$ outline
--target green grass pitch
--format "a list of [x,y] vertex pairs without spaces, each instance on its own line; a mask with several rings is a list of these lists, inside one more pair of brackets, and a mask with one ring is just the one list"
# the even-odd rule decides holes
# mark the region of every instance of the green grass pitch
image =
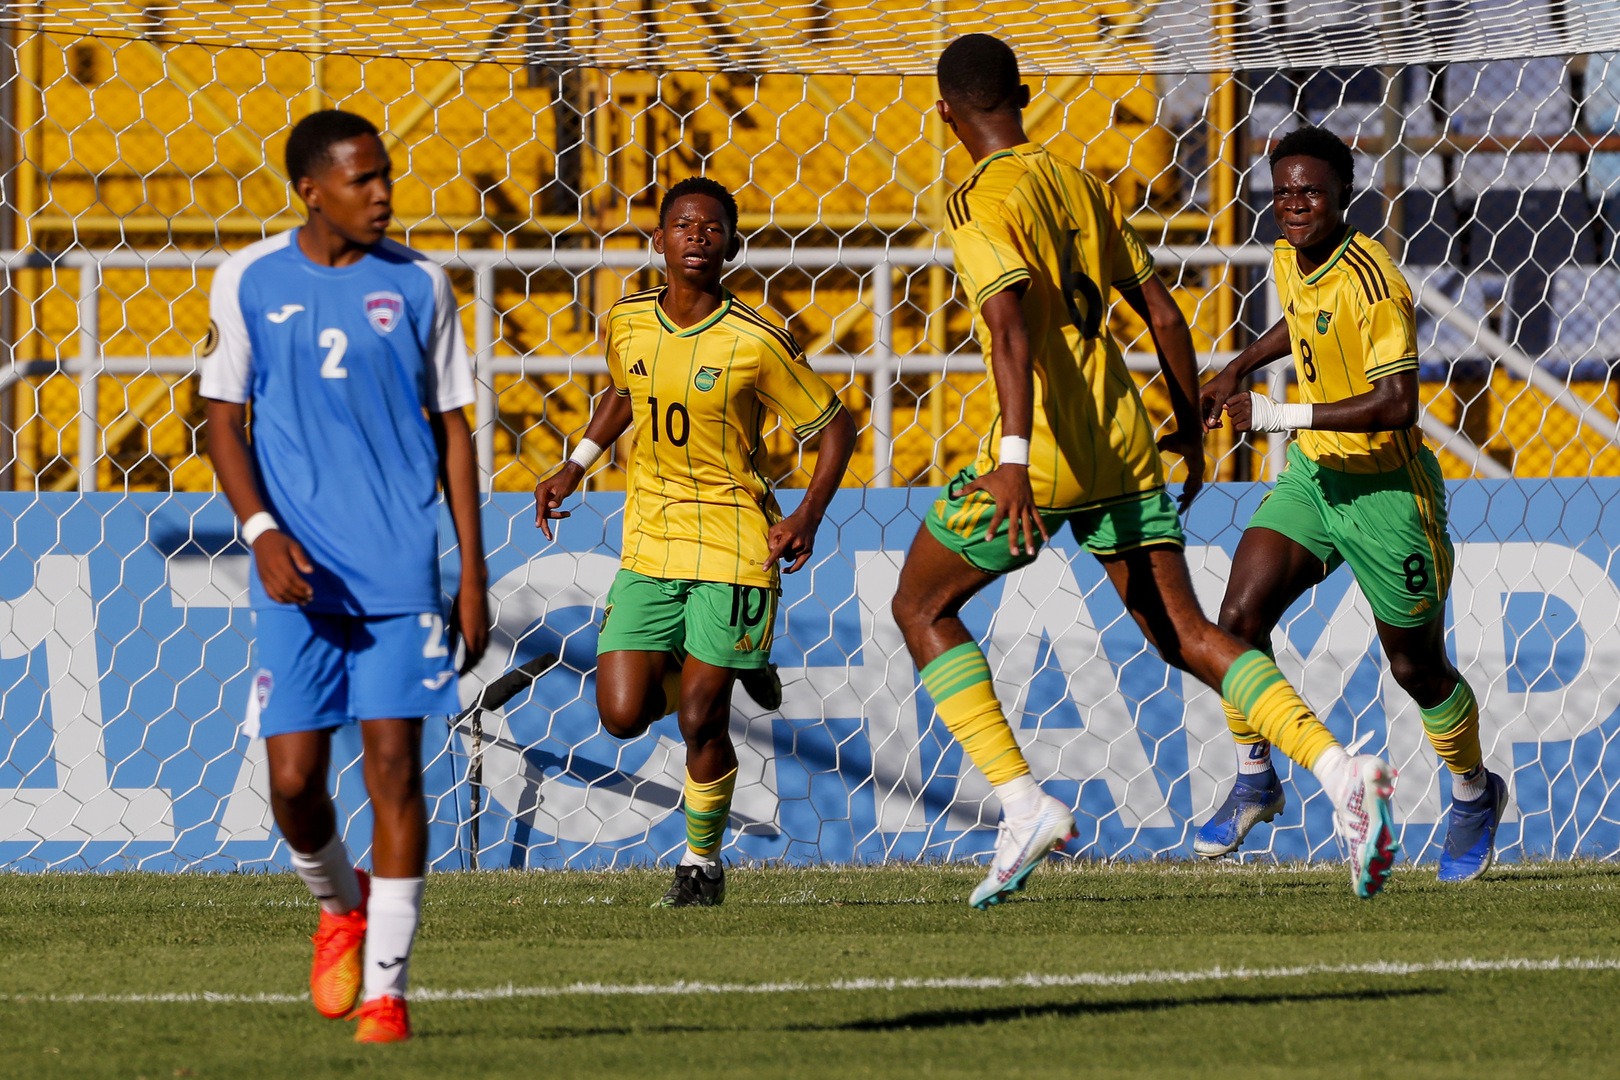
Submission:
[[[1469,887],[1438,886],[1431,867],[1403,868],[1374,902],[1353,899],[1343,869],[1171,864],[1075,865],[1042,869],[1016,901],[979,913],[963,901],[982,870],[959,866],[732,870],[726,906],[712,910],[650,911],[666,871],[447,874],[432,877],[412,974],[417,1039],[403,1046],[357,1047],[349,1023],[322,1020],[305,1001],[186,1000],[185,995],[300,995],[315,907],[292,875],[0,875],[0,1076],[9,1077],[471,1077],[1213,1077],[1590,1077],[1620,1074],[1614,1017],[1620,1001],[1620,868],[1594,864],[1512,865]],[[533,993],[454,1000],[445,991],[489,991],[509,986]],[[1467,960],[1495,962],[1490,970],[1435,969],[1434,963]],[[1557,960],[1537,970],[1504,968],[1501,962]],[[1423,965],[1414,970],[1364,970],[1377,963]],[[1020,976],[1110,976],[1018,982]],[[728,985],[702,992],[681,982]]]

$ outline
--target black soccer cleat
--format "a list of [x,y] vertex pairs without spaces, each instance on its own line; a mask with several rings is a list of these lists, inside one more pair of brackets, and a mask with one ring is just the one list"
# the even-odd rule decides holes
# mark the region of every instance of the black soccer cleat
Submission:
[[739,674],[738,680],[751,699],[766,711],[775,711],[781,708],[783,701],[783,686],[776,663],[769,663],[764,669],[744,669]]
[[700,866],[682,865],[677,867],[673,883],[662,897],[651,906],[655,908],[671,908],[695,906],[708,907],[721,905],[725,891],[725,883],[723,867],[718,876],[711,878]]

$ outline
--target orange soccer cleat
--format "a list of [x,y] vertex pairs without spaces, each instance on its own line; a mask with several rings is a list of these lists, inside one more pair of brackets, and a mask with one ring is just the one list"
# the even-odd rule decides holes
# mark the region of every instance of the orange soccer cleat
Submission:
[[317,1010],[325,1017],[337,1019],[347,1016],[354,1008],[361,994],[363,971],[362,953],[367,926],[366,911],[370,888],[369,874],[357,869],[361,892],[361,903],[355,910],[343,915],[334,915],[322,910],[318,930],[313,936],[314,956],[310,978],[311,997]]
[[386,995],[364,1002],[357,1013],[358,1025],[354,1041],[361,1043],[389,1043],[406,1041],[412,1036],[407,1006],[404,999]]

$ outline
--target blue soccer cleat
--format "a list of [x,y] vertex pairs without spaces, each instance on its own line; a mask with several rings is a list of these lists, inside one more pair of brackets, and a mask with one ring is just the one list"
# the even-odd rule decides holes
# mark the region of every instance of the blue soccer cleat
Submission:
[[1448,817],[1447,834],[1439,865],[1438,879],[1442,882],[1454,883],[1471,881],[1483,875],[1493,863],[1496,831],[1505,808],[1508,792],[1506,782],[1497,774],[1486,772],[1486,793],[1478,799],[1470,801],[1453,801]]
[[1213,817],[1196,832],[1193,849],[1200,857],[1215,858],[1236,851],[1256,824],[1274,820],[1286,807],[1286,797],[1275,770],[1269,769],[1265,773],[1239,775],[1225,801]]

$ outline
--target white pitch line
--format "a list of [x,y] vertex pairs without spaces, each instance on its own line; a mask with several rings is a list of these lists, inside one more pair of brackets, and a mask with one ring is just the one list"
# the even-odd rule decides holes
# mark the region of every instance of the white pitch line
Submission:
[[[1262,979],[1291,979],[1329,975],[1399,976],[1429,973],[1482,972],[1620,971],[1620,959],[1576,958],[1479,960],[1466,958],[1425,962],[1379,961],[1374,963],[1256,968],[1218,966],[1199,970],[1154,970],[1116,973],[1028,974],[1012,977],[901,978],[832,980],[827,982],[713,983],[680,981],[654,984],[575,983],[563,986],[509,986],[477,989],[421,989],[410,992],[412,1001],[485,1001],[532,998],[729,994],[752,995],[791,993],[926,990],[985,990],[1069,987],[1120,987]],[[239,994],[200,992],[142,994],[16,994],[0,996],[0,1000],[20,1004],[294,1004],[308,1002],[307,994]]]

